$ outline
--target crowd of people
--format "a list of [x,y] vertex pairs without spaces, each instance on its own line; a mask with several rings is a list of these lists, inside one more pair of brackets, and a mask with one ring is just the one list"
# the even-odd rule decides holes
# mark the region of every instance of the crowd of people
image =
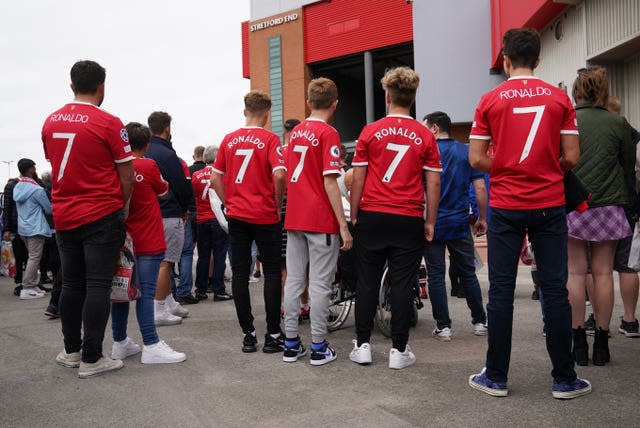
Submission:
[[[373,362],[371,335],[381,279],[386,266],[391,287],[391,346],[388,363],[390,369],[404,369],[417,361],[409,345],[413,292],[420,261],[425,258],[436,340],[451,341],[452,329],[445,284],[447,250],[453,294],[467,298],[473,335],[489,337],[484,370],[469,377],[469,386],[493,396],[506,396],[517,266],[525,242],[535,255],[535,295],[541,302],[547,347],[553,367],[553,398],[571,399],[591,392],[591,383],[577,376],[574,366],[589,364],[584,308],[587,295],[593,306],[593,365],[605,365],[611,358],[608,345],[613,304],[613,269],[619,272],[625,311],[618,329],[628,337],[639,336],[635,312],[638,296],[638,272],[628,266],[632,232],[638,218],[635,164],[638,134],[620,114],[602,67],[579,69],[572,93],[576,107],[565,92],[532,75],[539,61],[540,37],[534,30],[512,29],[503,39],[504,70],[509,79],[482,97],[476,109],[469,145],[453,140],[451,118],[444,112],[432,112],[421,123],[410,116],[420,79],[408,66],[389,69],[381,80],[388,115],[364,127],[357,141],[353,160],[348,167],[338,131],[330,125],[338,103],[338,87],[328,78],[311,79],[307,92],[308,118],[287,120],[283,138],[265,129],[270,117],[271,98],[257,89],[244,96],[245,125],[226,135],[219,145],[195,148],[191,167],[178,157],[171,143],[171,115],[153,111],[145,124],[127,123],[99,108],[105,96],[105,69],[94,61],[77,61],[70,73],[75,99],[47,117],[41,135],[52,173],[39,179],[33,160],[19,160],[20,177],[8,183],[4,194],[4,241],[12,240],[17,263],[16,292],[20,299],[37,299],[52,291],[46,315],[61,318],[64,348],[55,359],[62,366],[78,368],[79,377],[89,377],[122,368],[124,359],[140,352],[142,364],[179,363],[187,358],[159,338],[157,326],[178,324],[190,313],[185,306],[207,299],[233,301],[242,335],[241,352],[256,352],[260,341],[254,323],[248,283],[263,274],[266,329],[261,349],[266,353],[282,353],[283,362],[293,363],[308,354],[311,366],[326,365],[338,357],[326,339],[331,291],[341,252],[352,254],[356,294],[355,337],[349,359],[362,366]],[[135,310],[144,346],[137,345],[127,334],[129,302],[110,302],[114,264],[128,235],[133,243],[140,294]],[[486,312],[476,272],[473,237],[486,234],[488,246],[489,292]],[[575,174],[590,195],[585,209],[566,206],[566,174]],[[102,355],[103,338],[110,315],[114,342],[110,357]],[[310,318],[311,336],[306,344],[300,334],[299,321]],[[231,295],[225,287],[226,257],[231,261]],[[195,283],[192,275],[194,247],[198,249]],[[224,205],[224,218],[213,209],[217,199]],[[49,270],[53,275],[53,290],[47,288]]]

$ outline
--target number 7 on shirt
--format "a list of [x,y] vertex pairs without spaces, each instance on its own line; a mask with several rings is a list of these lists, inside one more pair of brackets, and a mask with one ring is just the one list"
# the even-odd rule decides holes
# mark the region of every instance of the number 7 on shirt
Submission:
[[545,105],[538,105],[540,106],[522,107],[513,107],[513,114],[520,114],[535,113],[535,115],[528,135],[520,158],[519,163],[522,163],[528,156],[532,147],[534,141],[545,109]]

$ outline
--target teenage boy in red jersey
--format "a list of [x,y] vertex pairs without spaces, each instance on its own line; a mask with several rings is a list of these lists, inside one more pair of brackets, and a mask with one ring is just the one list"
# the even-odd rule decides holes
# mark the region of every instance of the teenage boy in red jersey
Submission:
[[[319,78],[309,82],[307,104],[311,111],[310,116],[294,128],[291,134],[286,159],[288,179],[287,198],[287,210],[285,224],[287,231],[287,276],[284,295],[285,323],[286,340],[283,361],[292,362],[305,355],[306,351],[298,334],[300,297],[304,291],[308,265],[309,271],[310,317],[312,341],[310,361],[311,365],[323,365],[336,359],[336,354],[326,341],[331,289],[339,251],[351,248],[352,242],[343,210],[337,178],[340,174],[340,138],[338,132],[326,123],[332,118],[338,102],[336,84],[329,79]],[[339,238],[344,241],[341,248]]]
[[[512,332],[514,293],[519,255],[524,237],[528,233],[536,258],[540,286],[544,299],[543,310],[546,328],[546,344],[553,366],[553,381],[552,394],[554,398],[569,399],[589,393],[592,387],[588,381],[577,378],[571,353],[572,340],[571,313],[567,289],[567,246],[568,240],[563,180],[564,172],[572,169],[579,160],[578,130],[574,108],[565,92],[533,76],[533,71],[539,63],[540,39],[537,31],[529,29],[513,29],[506,32],[503,39],[504,70],[509,79],[482,97],[477,107],[471,132],[469,161],[473,167],[490,173],[490,195],[491,217],[488,234],[489,296],[487,307],[488,319],[488,347],[485,370],[469,378],[469,386],[493,396],[506,396]],[[494,152],[493,159],[486,154],[491,140]]]
[[[415,363],[416,359],[408,345],[413,289],[426,239],[432,241],[440,194],[440,178],[441,166],[438,150],[434,136],[425,126],[411,117],[410,112],[419,83],[419,75],[407,67],[398,67],[387,72],[381,81],[384,90],[388,113],[386,117],[365,127],[359,136],[352,165],[354,170],[351,194],[351,219],[356,228],[356,262],[357,282],[356,329],[357,337],[349,359],[360,364],[372,363],[370,339],[383,270],[387,262],[391,287],[392,333],[392,347],[389,357],[389,368],[402,369]],[[424,174],[427,185],[426,220],[425,215],[425,196],[422,178]]]
[[130,302],[111,303],[111,310],[113,341],[112,359],[124,359],[142,351],[141,362],[145,364],[153,364],[176,363],[184,361],[186,357],[184,353],[177,352],[158,337],[154,317],[154,300],[157,278],[166,247],[163,224],[158,199],[166,197],[170,187],[163,178],[155,161],[143,157],[151,137],[150,129],[137,122],[133,122],[126,125],[132,151],[136,182],[129,206],[129,214],[126,220],[126,228],[132,239],[136,257],[136,266],[142,295],[136,300],[136,316],[144,344],[142,349],[126,335]]
[[60,309],[65,349],[55,358],[58,363],[67,367],[79,367],[78,377],[88,377],[119,369],[123,366],[122,360],[113,360],[102,355],[103,338],[110,310],[110,295],[113,271],[118,253],[124,242],[125,230],[123,209],[133,190],[134,176],[131,152],[125,127],[118,118],[99,108],[104,98],[106,70],[94,61],[78,61],[71,69],[71,87],[76,99],[50,115],[45,121],[42,132],[45,155],[52,165],[52,200],[54,221],[62,266],[63,286],[60,302]]
[[[225,291],[224,274],[226,266],[226,257],[228,242],[227,234],[221,227],[216,219],[210,203],[209,192],[211,185],[212,164],[215,160],[218,151],[218,147],[208,146],[201,156],[205,163],[205,167],[193,173],[191,181],[195,199],[196,211],[198,258],[196,266],[196,298],[201,301],[207,298],[207,288],[213,288],[213,301],[224,301],[234,299]],[[213,273],[210,284],[209,273],[210,261],[213,255]]]
[[213,168],[212,184],[216,192],[225,205],[229,219],[229,233],[232,252],[232,288],[238,319],[244,335],[242,352],[255,352],[257,343],[248,285],[251,265],[251,244],[255,241],[262,256],[265,279],[264,294],[267,328],[263,352],[270,353],[283,352],[280,322],[280,257],[281,245],[280,208],[286,180],[285,168],[279,137],[263,128],[269,119],[271,100],[268,95],[260,91],[251,91],[244,97],[246,125],[226,136],[221,143]]

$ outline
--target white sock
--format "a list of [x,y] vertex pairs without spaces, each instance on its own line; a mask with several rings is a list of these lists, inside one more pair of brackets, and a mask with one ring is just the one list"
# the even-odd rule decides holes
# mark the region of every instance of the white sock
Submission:
[[277,334],[270,334],[271,337],[275,339],[279,338],[280,337],[280,333],[275,333]]

